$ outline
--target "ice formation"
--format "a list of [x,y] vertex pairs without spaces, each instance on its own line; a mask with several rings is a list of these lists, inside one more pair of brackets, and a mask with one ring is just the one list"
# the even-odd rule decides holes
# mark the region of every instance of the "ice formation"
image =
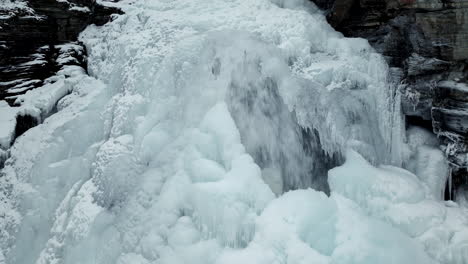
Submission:
[[[414,130],[408,137],[410,144],[405,145],[396,87],[388,82],[386,64],[363,39],[347,39],[332,30],[318,9],[307,1],[229,0],[160,0],[128,1],[117,3],[126,13],[103,27],[89,27],[80,37],[88,48],[90,77],[80,72],[72,81],[56,82],[57,90],[70,92],[57,103],[57,112],[18,138],[13,146],[0,178],[0,263],[114,263],[118,264],[181,263],[341,263],[468,263],[468,213],[464,207],[441,201],[440,189],[445,181],[443,165],[431,167],[427,160],[440,154],[423,132]],[[390,165],[407,167],[411,172]]]

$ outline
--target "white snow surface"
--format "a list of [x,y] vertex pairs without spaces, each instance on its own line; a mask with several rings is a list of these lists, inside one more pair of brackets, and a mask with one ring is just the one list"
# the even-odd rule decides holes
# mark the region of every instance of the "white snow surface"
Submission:
[[3,101],[0,101],[0,112],[2,113],[0,117],[0,149],[7,149],[10,145],[14,135],[14,131],[16,124],[16,112],[13,108],[9,106],[7,102]]
[[[435,170],[428,170],[432,177],[424,178],[424,168],[411,165],[418,175],[386,164],[401,166],[404,162],[417,163],[421,160],[410,155],[416,148],[404,145],[398,98],[386,80],[388,67],[363,39],[347,39],[332,30],[318,9],[305,1],[229,0],[120,1],[125,14],[103,27],[89,27],[80,37],[88,48],[90,77],[82,74],[66,85],[68,94],[57,103],[57,112],[19,138],[12,147],[0,181],[0,263],[28,264],[33,263],[114,263],[118,264],[181,263],[289,263],[360,263],[468,263],[468,212],[455,203],[445,203],[438,197],[439,183]],[[282,193],[281,181],[298,179],[293,170],[286,174],[279,170],[280,161],[302,155],[296,124],[316,130],[324,154],[343,153],[347,162],[329,172],[330,196],[309,188]],[[256,149],[256,140],[241,137],[266,128],[273,129],[259,140],[267,142],[269,157],[280,157],[265,169],[256,164],[249,150]],[[47,98],[63,96],[65,87],[47,93],[37,92],[37,96]],[[45,98],[36,108],[53,109]],[[300,162],[287,161],[297,167],[302,166]],[[248,101],[260,97],[265,101]]]

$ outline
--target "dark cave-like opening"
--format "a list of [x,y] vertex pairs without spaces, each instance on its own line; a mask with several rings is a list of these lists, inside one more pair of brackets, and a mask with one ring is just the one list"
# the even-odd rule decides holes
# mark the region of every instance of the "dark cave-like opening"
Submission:
[[40,123],[38,119],[30,115],[18,115],[16,118],[15,135],[13,141],[20,136],[25,132],[31,128],[36,126]]
[[417,116],[411,116],[407,115],[405,119],[406,119],[406,127],[415,126],[421,127],[426,129],[432,132],[434,131],[433,127],[432,120],[426,120],[421,117]]

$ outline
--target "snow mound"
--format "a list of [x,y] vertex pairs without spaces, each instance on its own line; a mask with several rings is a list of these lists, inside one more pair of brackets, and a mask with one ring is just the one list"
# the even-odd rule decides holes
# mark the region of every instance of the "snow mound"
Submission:
[[[465,263],[468,259],[468,239],[467,235],[468,221],[468,210],[452,202],[443,203],[439,197],[435,198],[432,190],[427,184],[440,185],[436,183],[419,180],[417,176],[408,171],[395,167],[389,166],[373,167],[356,152],[349,150],[347,154],[345,165],[329,170],[329,180],[332,193],[339,194],[357,203],[368,215],[385,221],[423,244],[427,253],[441,263]],[[452,236],[458,239],[447,239]]]
[[229,250],[220,255],[218,263],[311,263],[381,263],[434,263],[424,252],[420,245],[406,236],[400,231],[378,220],[373,219],[366,215],[351,201],[337,194],[328,197],[322,193],[310,189],[289,192],[269,204],[257,221],[257,231],[254,239],[247,249],[239,250]]

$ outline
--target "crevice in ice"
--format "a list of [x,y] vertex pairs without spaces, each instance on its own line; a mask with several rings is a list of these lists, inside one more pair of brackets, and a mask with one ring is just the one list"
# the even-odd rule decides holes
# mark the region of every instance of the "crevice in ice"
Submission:
[[449,174],[446,181],[444,192],[444,200],[446,201],[453,200],[453,186],[452,177],[452,173],[449,173]]
[[460,167],[456,169],[451,168],[446,181],[444,193],[444,199],[448,201],[449,200],[456,200],[458,199],[458,195],[462,195],[468,185],[468,181],[466,175],[468,175],[468,168],[464,168]]
[[31,128],[37,126],[40,122],[37,117],[31,115],[25,114],[21,114],[16,116],[16,121],[15,132],[12,143],[20,136],[25,132]]

